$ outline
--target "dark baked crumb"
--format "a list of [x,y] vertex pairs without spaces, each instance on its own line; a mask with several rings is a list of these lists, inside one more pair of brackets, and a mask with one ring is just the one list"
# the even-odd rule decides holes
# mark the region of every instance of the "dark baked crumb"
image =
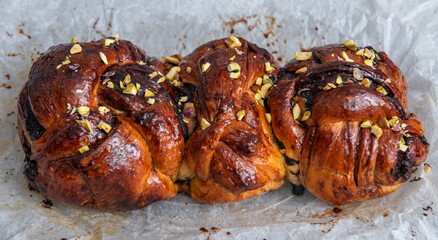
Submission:
[[52,209],[50,208],[54,205],[53,204],[49,199],[46,199],[42,201],[42,205],[43,204],[42,206],[45,208],[47,208]]

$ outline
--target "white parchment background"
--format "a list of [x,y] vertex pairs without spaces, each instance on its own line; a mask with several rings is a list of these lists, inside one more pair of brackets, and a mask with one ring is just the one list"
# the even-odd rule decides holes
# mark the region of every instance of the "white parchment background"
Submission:
[[[87,1],[12,1],[0,0],[0,227],[0,239],[248,239],[356,239],[373,238],[412,239],[438,239],[438,219],[435,212],[438,207],[437,186],[438,179],[437,146],[438,109],[437,105],[438,1],[302,1],[177,1],[117,1],[113,0]],[[290,187],[287,183],[280,189],[240,203],[212,206],[197,203],[185,196],[154,204],[142,210],[120,213],[103,213],[90,209],[56,204],[50,209],[42,207],[42,195],[27,190],[27,182],[23,174],[23,155],[16,131],[16,103],[19,90],[26,80],[32,62],[52,45],[68,42],[76,35],[81,41],[95,40],[107,35],[120,34],[121,38],[130,40],[151,55],[159,57],[175,53],[187,54],[202,43],[229,35],[231,31],[268,49],[283,63],[292,58],[294,52],[312,46],[341,42],[353,38],[358,45],[373,45],[376,49],[386,51],[405,74],[408,84],[409,110],[417,114],[422,123],[431,146],[428,161],[433,167],[427,176],[421,167],[415,175],[422,180],[405,184],[400,190],[384,198],[344,206],[341,213],[335,215],[331,206],[316,199],[308,192],[302,197],[292,196]],[[209,232],[199,231],[202,226]]]

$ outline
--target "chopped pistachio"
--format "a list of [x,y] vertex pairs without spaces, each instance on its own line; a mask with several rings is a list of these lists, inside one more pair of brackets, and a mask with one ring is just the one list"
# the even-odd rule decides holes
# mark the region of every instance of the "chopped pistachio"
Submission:
[[210,126],[211,125],[206,119],[202,118],[201,123],[201,129],[204,130]]
[[236,79],[240,77],[240,72],[230,72],[229,77],[233,79]]
[[173,86],[178,87],[183,85],[183,83],[181,81],[175,80],[172,82]]
[[302,121],[306,121],[310,118],[311,114],[311,112],[309,111],[305,111],[301,120]]
[[148,75],[149,76],[149,78],[153,78],[158,75],[157,71],[155,71]]
[[265,84],[261,87],[260,92],[262,98],[265,98],[269,90],[273,85],[270,83],[266,83],[268,84]]
[[345,47],[350,50],[355,51],[356,51],[356,45],[352,39],[349,40],[344,43],[344,45]]
[[407,152],[406,151],[408,148],[408,146],[404,144],[403,145],[400,141],[399,143],[399,150],[403,152]]
[[385,105],[385,102],[381,102],[380,105],[381,106]]
[[124,89],[125,87],[122,81],[119,81],[119,85],[121,89]]
[[142,86],[138,83],[135,84],[137,91],[139,91],[141,87]]
[[431,165],[426,163],[424,165],[424,170],[427,175],[430,171]]
[[268,75],[264,74],[263,77],[263,84],[270,83],[272,84],[273,83],[271,79],[270,79]]
[[186,72],[190,74],[192,70],[191,67],[187,67],[186,70]]
[[153,105],[155,102],[155,98],[150,98],[147,100],[148,104]]
[[188,98],[187,96],[184,96],[180,98],[179,101],[180,102],[185,102],[189,99]]
[[295,56],[294,56],[297,61],[302,61],[309,60],[311,57],[312,56],[312,52],[295,52]]
[[402,129],[404,130],[407,126],[407,124],[406,123],[402,123],[401,126]]
[[227,69],[230,72],[229,76],[234,79],[239,77],[240,75],[241,68],[239,64],[235,62],[230,62],[232,63],[228,64]]
[[332,88],[328,85],[327,84],[324,88],[323,86],[323,90],[326,91],[330,90]]
[[99,55],[102,61],[105,65],[108,65],[108,61],[106,55],[104,53],[100,52],[99,51]]
[[230,35],[226,40],[225,38],[225,43],[231,48],[240,47],[242,44],[238,38],[232,35]]
[[179,59],[174,57],[168,56],[164,56],[166,57],[162,57],[162,61],[164,62],[168,62],[173,64],[177,64],[179,63]]
[[89,149],[88,145],[84,145],[86,146],[82,146],[82,147],[77,150],[82,154],[88,151],[89,151]]
[[202,72],[206,72],[210,67],[211,65],[208,61],[206,64],[205,62],[202,66]]
[[77,110],[76,106],[75,108],[74,106],[72,110],[70,113],[70,115],[73,115]]
[[270,122],[271,124],[272,118],[272,117],[270,113],[265,113],[265,117],[269,124]]
[[58,65],[57,65],[56,69],[58,69],[64,65],[60,64]]
[[256,101],[257,102],[261,103],[262,102],[261,98],[262,99],[260,92],[259,92],[255,94],[254,97]]
[[124,79],[123,82],[124,85],[126,85],[130,83],[131,83],[131,78],[130,74],[127,74]]
[[107,107],[103,106],[100,106],[99,105],[98,110],[101,115],[104,115],[110,111]]
[[339,74],[336,79],[336,84],[342,84],[343,81],[341,76]]
[[161,77],[157,82],[157,83],[161,83],[165,81],[165,77]]
[[379,126],[375,125],[374,125],[372,126],[371,127],[371,133],[372,133],[377,137],[375,138],[380,138],[383,133],[383,131]]
[[263,79],[260,77],[259,77],[256,79],[256,83],[255,84],[260,86],[262,83]]
[[367,78],[365,78],[361,83],[366,87],[370,87],[371,83],[369,79]]
[[261,95],[259,90],[254,96],[255,100],[261,100]]
[[384,95],[388,95],[387,94],[386,90],[382,87],[384,86],[378,86],[380,87],[376,88],[376,92],[377,91]]
[[301,110],[299,105],[297,104],[295,104],[292,110],[293,116],[295,121],[296,120],[300,117],[300,114]]
[[363,74],[363,73],[360,69],[356,68],[353,68],[353,74],[354,78],[358,80],[362,80],[364,79]]
[[373,55],[373,53],[367,48],[365,48],[363,54],[366,58],[371,58]]
[[399,118],[396,116],[393,116],[392,119],[389,120],[390,126],[392,127],[396,127],[394,126],[398,125],[399,121]]
[[89,116],[90,112],[90,108],[86,106],[81,106],[77,107],[77,110],[80,115],[84,117],[85,117]]
[[104,41],[104,46],[109,46],[117,40],[113,39],[105,38]]
[[112,82],[107,82],[107,87],[113,89],[114,87],[114,83]]
[[107,133],[109,133],[111,131],[112,127],[108,124],[102,121],[96,126],[100,129],[103,130]]
[[166,77],[170,80],[174,80],[175,76],[180,72],[180,67],[172,67],[166,75]]
[[384,81],[387,83],[391,83],[392,82],[390,78],[388,78]]
[[62,65],[66,65],[71,63],[72,62],[68,59],[64,60],[64,62],[63,60]]
[[275,69],[275,68],[271,66],[270,62],[265,62],[265,71],[268,73],[272,73]]
[[227,69],[230,72],[240,72],[241,70],[241,68],[239,64],[235,62],[230,62],[232,63],[228,64]]
[[329,86],[334,89],[335,87],[336,89],[336,85],[332,83],[327,83],[327,86]]
[[298,74],[304,73],[309,69],[307,67],[303,67],[297,70],[296,71],[295,73]]
[[370,59],[366,59],[365,61],[364,59],[364,64],[369,66],[372,67],[373,67],[373,61]]
[[91,123],[87,120],[76,120],[77,124],[79,125],[89,132],[93,132],[92,131]]
[[374,50],[371,50],[372,54],[371,58],[369,59],[374,60],[376,55],[375,54]]
[[153,92],[147,89],[145,89],[145,95],[143,96],[148,97],[154,97],[155,95]]
[[146,63],[142,61],[139,61],[138,64],[144,66],[142,65],[146,65]]
[[119,40],[120,37],[119,34],[116,34],[114,37],[114,38],[116,41]]
[[380,62],[381,58],[380,57],[376,52],[375,56],[376,60],[379,60]]
[[235,49],[235,50],[238,55],[242,55],[243,53],[243,51],[241,51],[236,48]]
[[240,122],[242,120],[246,113],[246,111],[245,110],[241,110],[237,112],[236,115],[237,118]]
[[83,90],[79,89],[78,89],[74,92],[79,93],[83,93]]
[[365,121],[361,123],[360,127],[363,128],[370,128],[371,126],[371,122],[369,121]]
[[78,43],[78,38],[75,36],[71,41],[71,43]]
[[342,51],[341,56],[346,62],[355,62],[353,60],[349,58],[349,57],[345,51]]
[[133,95],[135,96],[137,94],[137,90],[136,86],[132,83],[130,83],[124,88],[123,93]]
[[364,49],[360,49],[362,50],[358,50],[356,53],[357,56],[363,56],[364,54]]
[[234,55],[230,58],[228,59],[231,61],[233,61],[234,60],[236,56]]
[[402,136],[399,141],[399,143],[406,144],[405,140],[404,140],[403,136]]
[[74,44],[70,50],[70,52],[72,55],[78,53],[80,53],[82,51],[82,47],[78,44],[76,44],[78,43]]

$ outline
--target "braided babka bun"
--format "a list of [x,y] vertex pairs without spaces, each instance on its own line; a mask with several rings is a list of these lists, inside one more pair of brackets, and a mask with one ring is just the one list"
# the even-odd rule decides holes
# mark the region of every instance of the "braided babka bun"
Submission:
[[306,52],[296,53],[294,58],[281,69],[268,51],[241,38],[231,36],[203,44],[186,57],[174,55],[159,60],[148,56],[133,44],[114,37],[91,42],[64,44],[52,47],[32,65],[28,80],[20,93],[18,103],[18,131],[26,156],[25,173],[32,187],[53,201],[111,211],[138,209],[157,201],[172,198],[179,192],[185,192],[198,201],[209,204],[227,203],[245,200],[280,187],[287,177],[294,186],[294,193],[298,194],[307,189],[320,199],[336,206],[384,196],[398,189],[426,159],[429,146],[424,137],[422,127],[415,115],[407,113],[406,84],[403,74],[384,52],[377,52],[371,47],[359,48],[350,40],[343,44],[315,47]]
[[[196,128],[188,140],[185,158],[185,162],[193,177],[190,181],[190,193],[193,199],[210,204],[233,202],[248,199],[270,190],[276,189],[283,184],[286,172],[283,164],[283,160],[270,127],[270,118],[264,106],[264,99],[279,71],[277,64],[270,53],[243,39],[232,36],[225,39],[221,39],[209,42],[199,47],[179,63],[179,77],[184,85],[193,85],[194,92],[187,105],[193,104],[196,115],[191,115],[197,123]],[[187,123],[191,119],[186,117]]]
[[20,94],[18,104],[18,130],[26,155],[25,173],[34,188],[41,192],[46,198],[59,202],[91,207],[103,210],[127,210],[141,208],[159,200],[172,198],[178,192],[174,184],[184,152],[184,128],[176,111],[172,86],[154,66],[162,67],[158,60],[146,56],[144,52],[129,42],[112,38],[106,38],[96,42],[63,44],[51,48],[33,64],[27,81]]
[[381,197],[398,189],[427,158],[428,144],[424,138],[421,124],[415,115],[407,113],[406,86],[405,79],[400,70],[388,57],[384,52],[377,52],[371,47],[359,48],[350,40],[344,44],[315,47],[306,52],[296,53],[295,58],[284,67],[284,73],[270,93],[268,101],[272,116],[272,126],[276,137],[284,145],[289,179],[294,185],[302,185],[320,199],[335,205],[339,205]]

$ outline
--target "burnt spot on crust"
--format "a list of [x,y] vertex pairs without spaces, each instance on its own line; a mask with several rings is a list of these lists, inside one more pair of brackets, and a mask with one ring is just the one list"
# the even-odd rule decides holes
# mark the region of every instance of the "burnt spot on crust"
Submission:
[[398,160],[395,167],[391,169],[391,175],[394,176],[396,181],[397,181],[401,178],[405,181],[409,179],[414,171],[414,169],[419,165],[417,165],[411,161],[410,162],[409,155],[405,152],[399,151],[398,154]]
[[298,185],[292,184],[292,193],[297,196],[302,196],[304,194],[305,190],[304,186],[302,185]]
[[30,102],[26,94],[24,101],[22,105],[23,114],[23,118],[25,123],[26,130],[29,134],[30,137],[32,141],[38,140],[45,132],[46,131],[43,126],[39,123],[34,114],[31,107]]
[[27,178],[28,178],[29,182],[29,186],[33,189],[38,189],[35,184],[35,180],[37,173],[37,161],[33,160],[32,161],[29,157],[29,154],[26,154],[25,161],[26,163],[24,167],[24,173]]

